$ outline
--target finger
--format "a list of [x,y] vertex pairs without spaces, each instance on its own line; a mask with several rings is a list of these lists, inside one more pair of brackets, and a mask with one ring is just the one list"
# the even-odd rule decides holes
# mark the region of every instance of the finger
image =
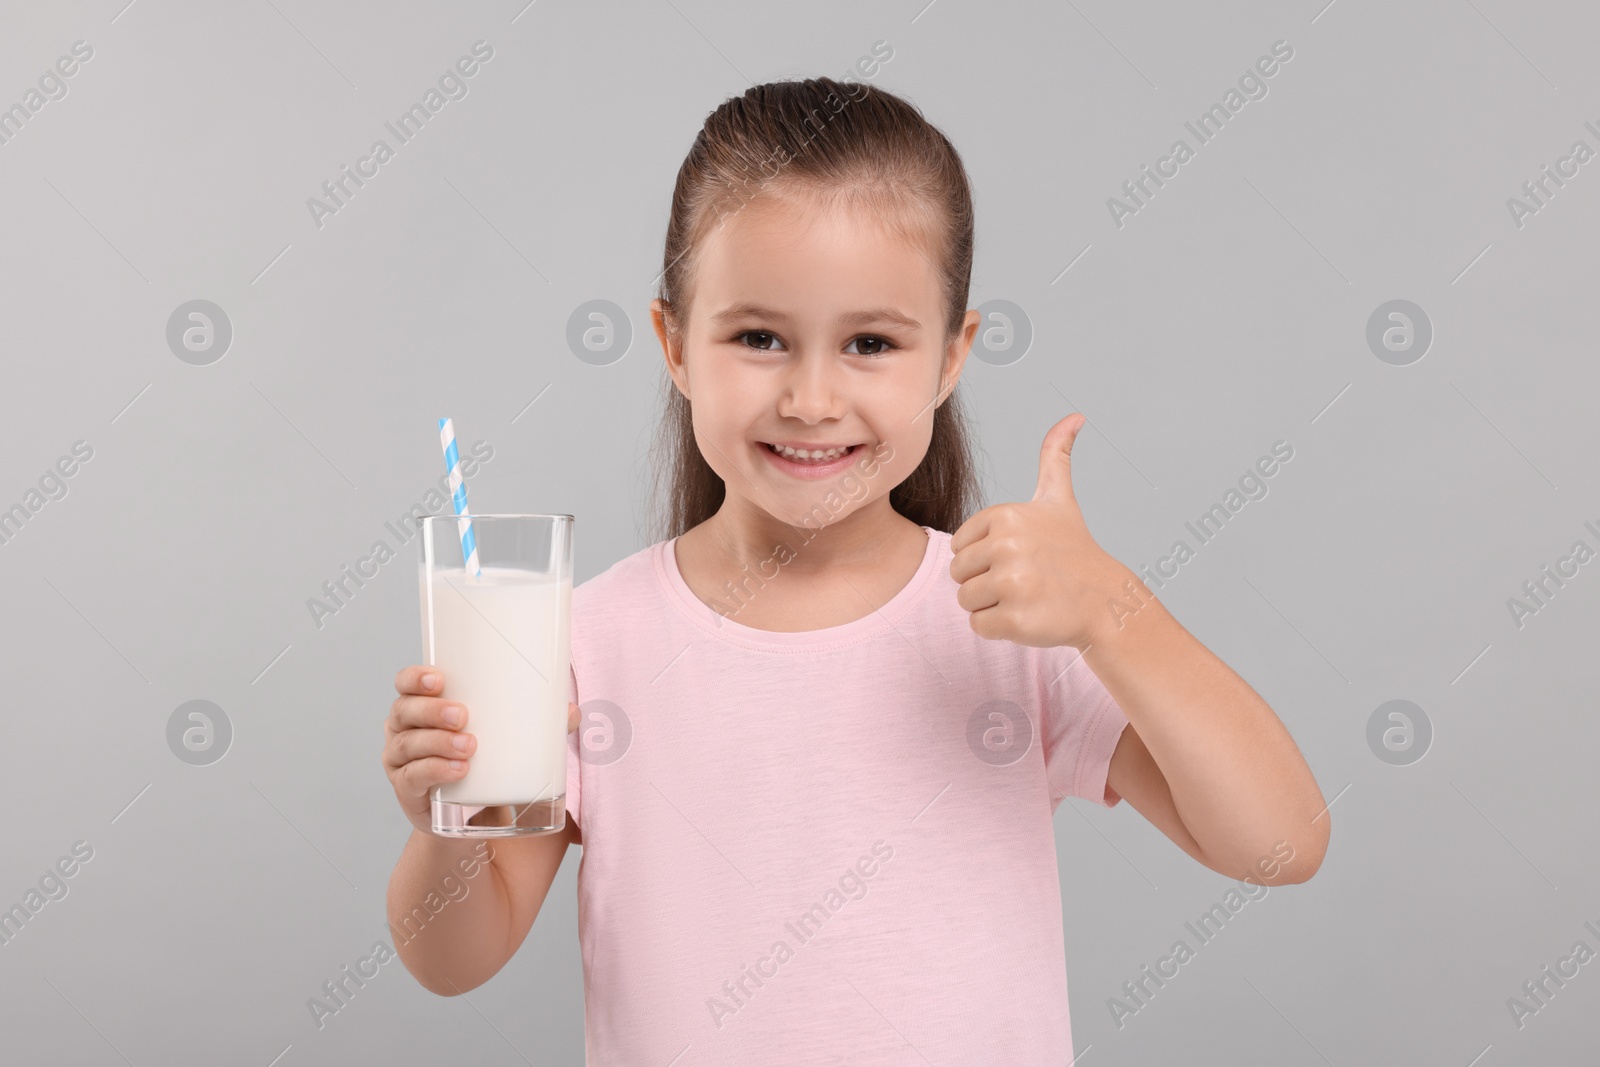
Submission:
[[437,695],[442,692],[443,676],[439,668],[428,665],[411,665],[398,672],[395,681],[395,689],[403,695]]
[[969,614],[969,624],[973,632],[986,639],[993,640],[999,640],[1002,632],[999,609],[991,607]]
[[987,535],[992,515],[991,509],[986,508],[976,513],[960,526],[952,536],[950,546],[952,552],[958,552]]
[[424,795],[435,785],[458,780],[467,772],[466,760],[455,760],[432,756],[405,763],[396,774],[396,783],[399,788],[415,795]]
[[423,727],[456,730],[464,726],[468,717],[467,709],[459,702],[424,696],[401,696],[393,702],[389,728],[395,733]]
[[990,569],[992,565],[993,543],[987,539],[975,542],[953,556],[950,565],[951,576],[958,584],[966,582]]
[[580,710],[577,704],[569,702],[568,726],[567,728],[569,733],[576,730],[581,718]]
[[957,599],[959,605],[970,613],[979,611],[996,606],[1000,601],[998,586],[991,574],[987,573],[962,583],[958,590]]
[[387,766],[397,769],[412,761],[434,756],[450,759],[470,759],[476,749],[476,739],[474,735],[444,730],[421,729],[407,731],[394,735],[385,747],[384,760]]
[[1039,476],[1033,500],[1047,499],[1064,502],[1074,500],[1071,479],[1071,451],[1077,435],[1087,420],[1081,413],[1072,413],[1055,423],[1047,433],[1042,444],[1039,465]]

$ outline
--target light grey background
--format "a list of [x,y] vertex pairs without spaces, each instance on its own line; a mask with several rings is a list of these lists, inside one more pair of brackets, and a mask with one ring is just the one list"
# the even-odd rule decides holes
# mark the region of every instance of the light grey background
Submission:
[[[647,318],[674,174],[706,113],[755,81],[845,72],[880,39],[894,52],[872,81],[912,99],[961,151],[974,184],[979,229],[971,306],[1008,299],[1032,322],[1031,351],[1007,367],[970,360],[963,382],[982,444],[988,503],[1030,497],[1044,430],[1073,409],[1090,417],[1075,454],[1076,491],[1097,540],[1131,567],[1152,563],[1277,440],[1295,457],[1160,593],[1173,613],[1279,711],[1332,802],[1333,844],[1318,876],[1249,904],[1122,1027],[1107,1005],[1234,884],[1188,858],[1132,810],[1071,803],[1056,817],[1075,1039],[1080,1063],[1501,1064],[1592,1060],[1600,964],[1590,963],[1520,1028],[1506,1003],[1600,924],[1594,700],[1600,564],[1590,563],[1519,629],[1506,601],[1600,523],[1593,334],[1600,162],[1590,162],[1519,229],[1505,202],[1600,122],[1594,13],[1576,2],[1077,4],[640,2],[631,4],[122,1],[8,4],[0,25],[0,105],[10,106],[79,39],[95,54],[0,152],[0,296],[6,396],[0,507],[11,507],[80,439],[94,455],[0,552],[8,692],[0,907],[11,907],[80,839],[95,855],[0,953],[4,1060],[32,1064],[580,1063],[583,1038],[573,849],[530,938],[500,976],[463,998],[434,997],[393,961],[319,1030],[306,1002],[386,935],[384,884],[408,832],[377,761],[395,670],[420,658],[414,542],[319,630],[305,604],[442,473],[434,419],[496,450],[470,488],[475,509],[575,513],[578,581],[647,544],[644,489],[663,374]],[[1295,56],[1138,214],[1114,226],[1106,203],[1280,39]],[[320,229],[305,205],[481,38],[495,58]],[[1433,323],[1431,350],[1407,367],[1381,362],[1365,342],[1368,316],[1392,299],[1415,301]],[[168,717],[195,698],[223,707],[235,734],[221,762],[191,767],[167,749]],[[568,315],[596,298],[625,308],[635,340],[617,362],[593,367],[566,347]],[[193,298],[224,308],[235,336],[220,362],[190,366],[167,347],[168,316]],[[1368,747],[1367,720],[1389,699],[1415,701],[1435,731],[1425,759],[1394,767]]]

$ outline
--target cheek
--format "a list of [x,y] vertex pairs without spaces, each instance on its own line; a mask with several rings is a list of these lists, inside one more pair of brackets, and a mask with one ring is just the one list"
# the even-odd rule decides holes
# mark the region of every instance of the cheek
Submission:
[[734,458],[730,444],[725,434],[721,433],[716,425],[700,418],[697,411],[694,421],[694,436],[696,445],[703,458],[716,474],[726,483],[738,476],[730,468],[730,463]]
[[700,374],[691,378],[692,406],[697,426],[703,426],[706,432],[720,441],[730,433],[737,435],[745,432],[757,416],[764,395],[763,383],[747,369],[732,361],[715,362],[716,355],[707,358]]
[[[931,407],[909,421],[903,418],[896,425],[885,430],[876,454],[884,458],[878,460],[879,473],[873,481],[883,480],[892,485],[898,484],[908,478],[926,456],[932,437],[932,425],[937,409]],[[909,412],[914,416],[917,410],[914,406]]]
[[737,388],[728,388],[729,383],[718,380],[716,386],[695,389],[691,410],[695,443],[709,466],[727,484],[744,485],[746,476],[737,465],[750,463],[749,440],[755,421],[751,415],[750,398]]

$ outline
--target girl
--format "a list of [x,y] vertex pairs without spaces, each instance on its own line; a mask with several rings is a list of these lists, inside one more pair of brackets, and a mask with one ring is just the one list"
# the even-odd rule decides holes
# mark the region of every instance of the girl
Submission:
[[[570,737],[565,833],[496,842],[483,888],[445,910],[399,954],[424,987],[445,995],[472,989],[496,973],[525,938],[570,842],[584,845],[578,880],[588,1062],[611,1064],[1064,1064],[1073,1061],[1052,815],[1065,795],[1114,807],[1122,798],[1204,866],[1263,884],[1303,883],[1321,864],[1330,825],[1314,778],[1271,707],[1178,623],[1136,576],[1092,540],[1072,494],[1070,448],[1084,420],[1069,414],[1045,434],[1033,500],[973,510],[978,490],[955,388],[980,320],[967,306],[974,220],[966,175],[953,146],[905,100],[876,88],[822,78],[757,86],[711,113],[678,174],[653,320],[672,383],[663,424],[671,467],[666,535],[573,591],[572,694],[596,728]],[[390,881],[391,922],[475,846],[428,833],[428,788],[460,777],[473,750],[469,709],[447,700],[438,670],[413,665],[399,674],[383,762],[415,829]]]

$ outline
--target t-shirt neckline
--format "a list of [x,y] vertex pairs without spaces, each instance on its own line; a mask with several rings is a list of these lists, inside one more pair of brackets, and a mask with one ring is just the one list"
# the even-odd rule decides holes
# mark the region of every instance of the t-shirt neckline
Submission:
[[[657,543],[654,555],[654,568],[670,599],[697,626],[719,638],[744,647],[790,651],[812,651],[849,645],[869,638],[893,626],[930,586],[938,555],[938,545],[933,528],[922,526],[927,542],[924,557],[910,580],[885,603],[861,617],[841,625],[806,631],[770,631],[748,626],[720,614],[699,599],[687,584],[677,566],[675,551],[676,537]],[[761,595],[753,578],[750,584],[754,595]],[[780,563],[778,574],[766,581],[782,580]]]

